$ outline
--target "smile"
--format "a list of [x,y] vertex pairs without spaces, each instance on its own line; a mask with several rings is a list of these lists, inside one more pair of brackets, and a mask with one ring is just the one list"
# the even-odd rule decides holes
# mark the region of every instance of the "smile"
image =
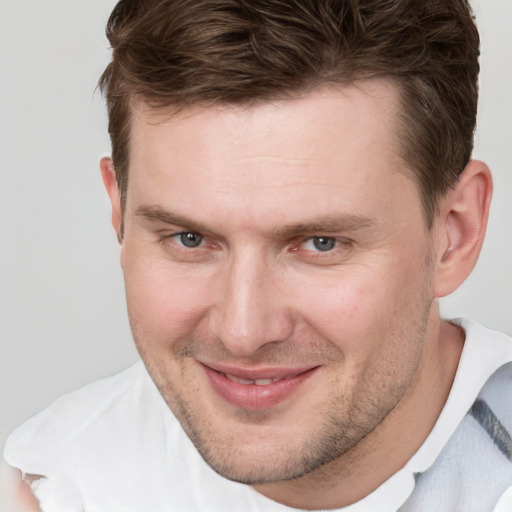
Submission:
[[272,408],[292,395],[303,383],[314,375],[320,366],[301,368],[279,368],[255,370],[240,369],[216,364],[208,364],[200,363],[200,367],[207,376],[212,388],[219,397],[230,404],[238,408],[259,410]]
[[232,374],[224,373],[224,376],[228,379],[234,382],[245,385],[249,385],[266,386],[282,380],[288,380],[297,376],[299,374],[294,374],[283,377],[267,378],[263,378],[252,380],[248,379],[240,378]]

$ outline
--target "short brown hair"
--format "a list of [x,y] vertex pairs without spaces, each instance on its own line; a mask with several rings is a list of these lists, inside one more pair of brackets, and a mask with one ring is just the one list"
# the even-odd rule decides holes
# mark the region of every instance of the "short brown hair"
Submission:
[[381,76],[394,78],[399,85],[402,103],[400,134],[402,157],[418,179],[428,226],[432,225],[439,199],[456,180],[471,157],[477,108],[479,37],[467,0],[121,0],[113,10],[107,25],[107,35],[113,50],[113,58],[100,79],[100,87],[107,101],[113,161],[123,203],[127,191],[131,108],[135,99],[141,99],[154,108],[223,104],[248,104],[264,100],[289,97],[327,83],[349,83],[355,80]]

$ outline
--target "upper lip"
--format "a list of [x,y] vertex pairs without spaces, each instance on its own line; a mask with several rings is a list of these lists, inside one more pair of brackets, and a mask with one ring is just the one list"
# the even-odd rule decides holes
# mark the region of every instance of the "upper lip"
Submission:
[[319,365],[307,366],[285,367],[247,368],[214,362],[198,361],[203,365],[217,372],[231,375],[237,378],[247,380],[254,381],[262,379],[268,379],[279,380],[292,377],[313,369]]

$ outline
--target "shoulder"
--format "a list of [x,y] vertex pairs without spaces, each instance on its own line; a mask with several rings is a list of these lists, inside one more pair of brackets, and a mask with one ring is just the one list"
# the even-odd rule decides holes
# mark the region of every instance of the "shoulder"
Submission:
[[[468,417],[477,422],[481,430],[496,443],[496,432],[500,431],[509,438],[512,431],[512,338],[504,333],[486,328],[475,322],[466,322],[464,326],[467,334],[466,343],[471,343],[473,349],[471,358],[467,358],[468,370],[466,379],[484,381],[480,387],[477,397],[469,411]],[[510,459],[512,459],[512,446]]]
[[486,384],[472,406],[468,415],[472,420],[476,422],[480,429],[480,435],[483,435],[487,442],[492,442],[493,448],[498,450],[512,464],[512,363],[507,363],[496,371]]
[[4,453],[6,462],[23,472],[44,476],[32,488],[45,509],[58,510],[106,512],[121,510],[125,512],[138,512],[142,510],[166,510],[170,502],[178,510],[238,510],[239,504],[258,502],[262,499],[247,486],[228,481],[217,474],[205,463],[169,409],[141,363],[119,374],[96,382],[62,397],[14,431],[8,439]]
[[[464,387],[470,387],[474,381],[479,382],[478,395],[472,400],[472,404],[451,441],[459,448],[453,452],[475,471],[478,465],[481,468],[491,461],[490,472],[485,475],[481,472],[479,478],[484,479],[493,475],[493,471],[502,468],[509,478],[508,483],[512,485],[512,338],[506,334],[486,328],[475,322],[466,322],[466,343],[471,345],[471,352],[466,359]],[[466,456],[462,451],[470,449]],[[476,464],[478,457],[480,461]]]
[[12,466],[22,469],[24,472],[41,474],[67,451],[79,440],[96,435],[96,431],[105,429],[107,423],[113,424],[124,421],[124,417],[140,407],[146,407],[158,400],[159,396],[142,363],[138,362],[129,368],[111,377],[102,379],[61,397],[16,429],[9,437],[6,443],[4,453],[5,460]]
[[[416,489],[404,510],[448,510],[470,512],[492,511],[499,497],[512,485],[512,338],[503,333],[488,329],[475,322],[463,321],[459,323],[466,332],[466,342],[450,397],[443,411],[444,418],[443,429],[450,434],[432,466],[424,472],[417,474]],[[461,417],[452,434],[451,428],[460,413]]]

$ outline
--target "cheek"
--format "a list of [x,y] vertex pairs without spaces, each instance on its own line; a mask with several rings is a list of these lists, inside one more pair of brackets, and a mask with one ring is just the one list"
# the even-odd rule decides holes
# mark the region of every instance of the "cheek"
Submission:
[[169,342],[173,339],[188,335],[197,328],[205,311],[208,300],[207,293],[208,287],[204,285],[204,278],[195,275],[193,271],[189,271],[182,269],[178,272],[173,272],[167,263],[161,264],[145,260],[141,258],[125,256],[123,264],[128,311],[134,333],[140,340],[149,338],[154,342]]
[[[412,320],[416,310],[420,309],[418,294],[423,295],[417,279],[409,269],[394,266],[387,269],[377,271],[369,268],[356,269],[309,283],[310,294],[296,292],[294,297],[300,297],[302,316],[313,329],[348,354],[359,355],[371,352],[380,342],[396,335],[395,331],[402,325]],[[404,271],[393,272],[393,268],[400,268]]]
[[391,290],[385,289],[378,274],[365,270],[363,271],[350,272],[343,271],[338,274],[324,276],[320,279],[311,279],[307,286],[308,294],[301,294],[298,290],[295,294],[303,303],[304,316],[314,322],[319,322],[325,325],[334,324],[341,326],[348,326],[364,318],[368,319],[368,315],[372,316],[380,310],[380,306],[386,304],[385,297],[390,295]]

